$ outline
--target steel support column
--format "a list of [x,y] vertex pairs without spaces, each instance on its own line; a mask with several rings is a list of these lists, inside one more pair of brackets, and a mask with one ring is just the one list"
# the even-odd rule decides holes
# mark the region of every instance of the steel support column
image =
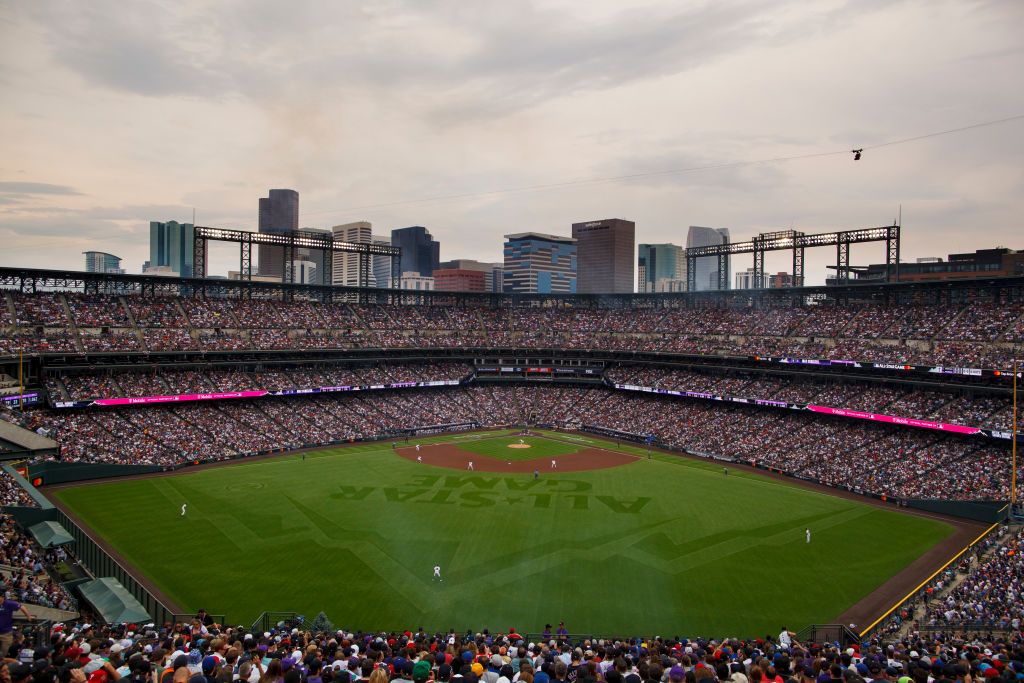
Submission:
[[286,241],[282,251],[283,258],[282,265],[282,283],[294,283],[294,272],[291,272],[291,265],[294,260],[296,255],[295,234],[293,231],[286,234]]
[[251,264],[252,246],[251,237],[240,240],[240,262],[239,279],[248,280],[252,280],[252,268]]
[[849,278],[849,252],[850,246],[848,242],[842,241],[837,243],[837,284],[844,284],[848,282]]
[[363,288],[368,287],[369,285],[371,258],[367,250],[367,252],[358,253],[358,277],[357,286]]
[[728,265],[729,263],[727,254],[722,253],[718,255],[718,290],[721,291],[729,290],[729,278]]
[[765,252],[762,250],[754,250],[754,282],[753,287],[759,289],[767,287],[764,280],[764,262]]
[[792,269],[793,287],[804,287],[804,261],[805,251],[803,247],[794,247],[792,257]]
[[324,266],[322,276],[319,278],[323,285],[330,286],[333,284],[333,263],[334,255],[332,250],[325,248],[321,250],[324,258],[322,258]]
[[692,257],[687,254],[685,258],[687,262],[687,292],[696,292],[696,258]]
[[901,229],[899,225],[889,227],[886,238],[886,261],[887,281],[899,281],[900,250],[900,237]]
[[193,278],[204,279],[207,277],[207,266],[206,262],[207,250],[207,240],[197,234],[193,240]]

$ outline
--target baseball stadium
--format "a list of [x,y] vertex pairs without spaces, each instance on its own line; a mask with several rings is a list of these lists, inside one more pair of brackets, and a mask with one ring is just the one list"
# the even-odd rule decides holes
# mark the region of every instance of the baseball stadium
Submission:
[[[1015,360],[1024,339],[1024,277],[628,296],[463,294],[14,269],[0,269],[3,482],[4,570],[17,587],[12,596],[42,624],[187,625],[202,607],[206,625],[239,624],[260,636],[316,622],[352,634],[478,633],[545,642],[559,633],[597,638],[754,638],[778,632],[855,644],[897,636],[908,629],[1014,631],[1022,615],[1015,460]],[[1011,582],[993,591],[992,576]]]

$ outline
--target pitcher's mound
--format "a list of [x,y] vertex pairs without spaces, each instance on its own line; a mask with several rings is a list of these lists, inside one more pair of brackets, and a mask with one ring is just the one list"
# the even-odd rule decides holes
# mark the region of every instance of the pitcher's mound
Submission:
[[510,444],[506,447],[510,448],[519,449],[524,449],[531,448],[532,446],[528,444]]

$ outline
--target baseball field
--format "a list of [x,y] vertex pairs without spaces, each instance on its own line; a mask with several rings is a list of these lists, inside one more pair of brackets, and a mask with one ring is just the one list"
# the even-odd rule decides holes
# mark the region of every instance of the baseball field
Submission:
[[754,636],[813,623],[829,623],[954,532],[949,524],[815,491],[748,471],[723,472],[723,465],[665,454],[580,435],[521,436],[495,432],[445,436],[398,444],[378,442],[287,455],[197,470],[58,489],[52,493],[57,502],[91,528],[181,609],[226,613],[232,623],[248,623],[264,610],[296,611],[310,617],[323,610],[335,624],[350,629],[450,628],[537,630],[563,619],[573,633],[728,635]]

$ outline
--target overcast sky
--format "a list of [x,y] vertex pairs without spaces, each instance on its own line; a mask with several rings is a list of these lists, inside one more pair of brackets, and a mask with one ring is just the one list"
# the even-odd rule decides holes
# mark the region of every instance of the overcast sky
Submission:
[[[149,220],[189,221],[195,208],[198,224],[256,230],[258,198],[274,187],[300,192],[300,224],[314,228],[367,219],[381,235],[398,226],[425,225],[441,243],[441,257],[500,260],[503,233],[528,230],[568,234],[572,222],[617,216],[637,222],[637,242],[684,242],[687,225],[728,227],[736,241],[763,231],[793,227],[809,232],[892,224],[902,203],[905,259],[1001,245],[1024,250],[1024,120],[872,150],[873,145],[1024,113],[1024,1],[695,2],[400,0],[377,3],[229,0],[211,2],[1,1],[0,6],[0,265],[82,269],[84,249],[114,252],[132,273],[147,259]],[[858,163],[848,154],[437,201],[401,202],[573,181],[846,150],[869,147]],[[835,251],[809,254],[808,280],[820,283]],[[236,250],[215,248],[212,273],[223,273],[237,262]],[[855,264],[884,259],[881,245],[853,248]],[[767,261],[769,270],[789,268],[782,254]]]

